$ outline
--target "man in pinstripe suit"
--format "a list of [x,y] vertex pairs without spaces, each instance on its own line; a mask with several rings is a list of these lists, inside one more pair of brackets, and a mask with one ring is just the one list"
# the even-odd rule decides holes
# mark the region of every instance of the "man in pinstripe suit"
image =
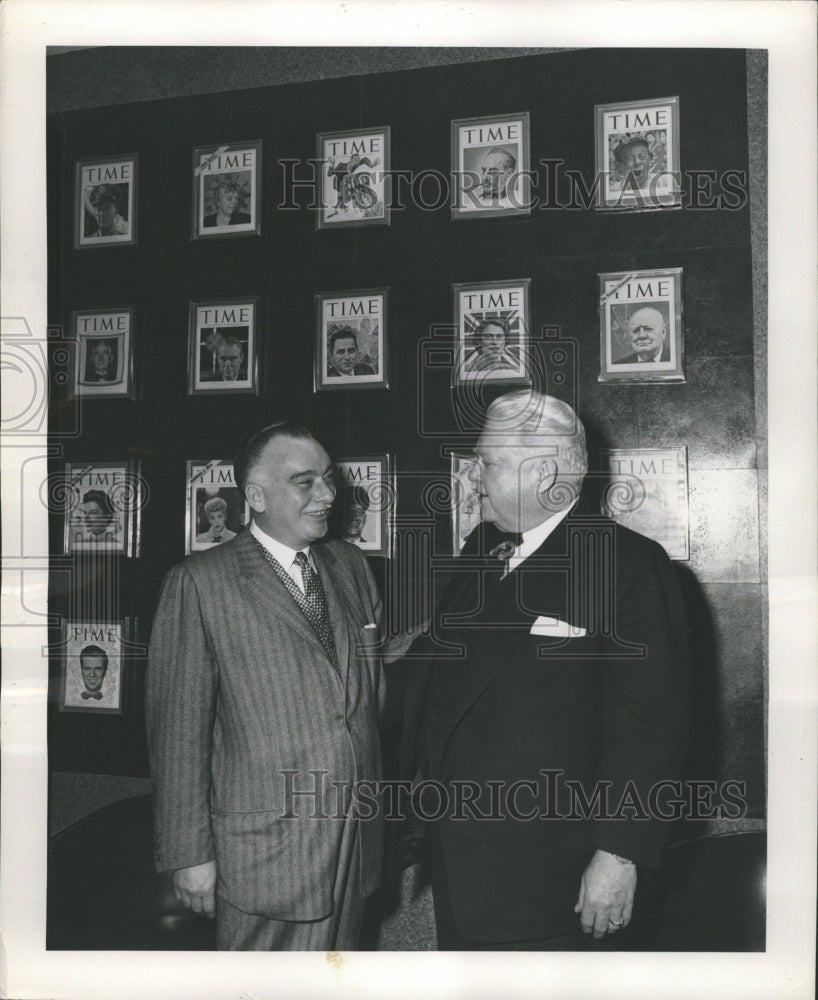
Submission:
[[[365,897],[378,888],[383,835],[379,818],[356,818],[349,789],[357,782],[380,779],[379,720],[384,694],[381,666],[375,651],[381,632],[381,601],[365,559],[356,547],[341,541],[322,542],[335,492],[333,468],[327,453],[305,428],[279,423],[256,433],[235,460],[235,477],[252,511],[252,523],[233,540],[184,560],[166,575],[151,636],[147,694],[148,735],[154,790],[157,870],[172,871],[176,896],[194,911],[216,917],[219,950],[336,950],[356,947]],[[339,799],[332,782],[346,790]]]

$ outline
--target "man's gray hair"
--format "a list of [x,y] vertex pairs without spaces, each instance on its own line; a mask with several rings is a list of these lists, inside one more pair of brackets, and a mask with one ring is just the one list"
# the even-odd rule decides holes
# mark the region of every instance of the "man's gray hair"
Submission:
[[585,431],[582,423],[571,406],[555,397],[527,389],[521,389],[500,396],[491,403],[487,412],[487,420],[493,424],[492,430],[508,436],[509,444],[518,444],[524,447],[536,448],[546,445],[556,446],[558,467],[562,475],[582,479],[587,471],[588,464]]

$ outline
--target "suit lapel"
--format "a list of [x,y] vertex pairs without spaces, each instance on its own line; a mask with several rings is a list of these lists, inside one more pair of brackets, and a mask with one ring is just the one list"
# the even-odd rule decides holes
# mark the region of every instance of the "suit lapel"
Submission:
[[[533,621],[539,615],[547,614],[564,618],[568,604],[571,578],[569,544],[571,515],[557,526],[538,550],[498,583],[488,583],[482,607],[477,615],[464,620],[477,624],[464,630],[465,643],[467,647],[467,662],[453,700],[450,729],[444,735],[441,751],[450,733],[485,689],[526,641]],[[468,600],[469,589],[464,584],[455,595]]]
[[326,653],[316,633],[275,572],[258,549],[258,545],[248,530],[244,530],[232,543],[236,548],[239,565],[239,571],[243,584],[243,592],[263,607],[272,615],[286,621],[289,627],[306,639],[326,658]]
[[[355,588],[343,565],[326,546],[320,544],[312,546],[311,551],[323,585],[336,648],[338,672],[346,685],[350,659],[350,637],[347,619],[346,602],[354,603]],[[359,615],[364,616],[363,607]]]

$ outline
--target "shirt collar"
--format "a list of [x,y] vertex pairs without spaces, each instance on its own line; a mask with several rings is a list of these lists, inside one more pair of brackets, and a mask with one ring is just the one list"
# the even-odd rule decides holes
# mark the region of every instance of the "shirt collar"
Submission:
[[569,506],[554,514],[538,525],[522,533],[522,541],[508,561],[508,571],[512,570],[541,547],[544,542],[557,527],[577,505],[579,498],[577,497]]
[[303,551],[311,562],[309,545],[297,550],[292,548],[277,540],[262,530],[255,521],[251,520],[249,531],[253,536],[273,557],[281,565],[288,571],[294,562],[297,551]]

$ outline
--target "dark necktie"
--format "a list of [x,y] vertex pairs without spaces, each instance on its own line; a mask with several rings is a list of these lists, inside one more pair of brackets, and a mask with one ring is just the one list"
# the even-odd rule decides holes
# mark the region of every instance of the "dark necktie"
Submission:
[[508,562],[515,550],[522,543],[522,535],[519,533],[505,533],[502,537],[501,541],[490,550],[489,555],[494,558],[499,559],[504,565],[506,569]]
[[304,552],[297,552],[294,559],[300,570],[304,589],[302,609],[319,638],[333,664],[337,666],[337,658],[334,640],[330,624],[324,591],[319,577],[313,568]]

